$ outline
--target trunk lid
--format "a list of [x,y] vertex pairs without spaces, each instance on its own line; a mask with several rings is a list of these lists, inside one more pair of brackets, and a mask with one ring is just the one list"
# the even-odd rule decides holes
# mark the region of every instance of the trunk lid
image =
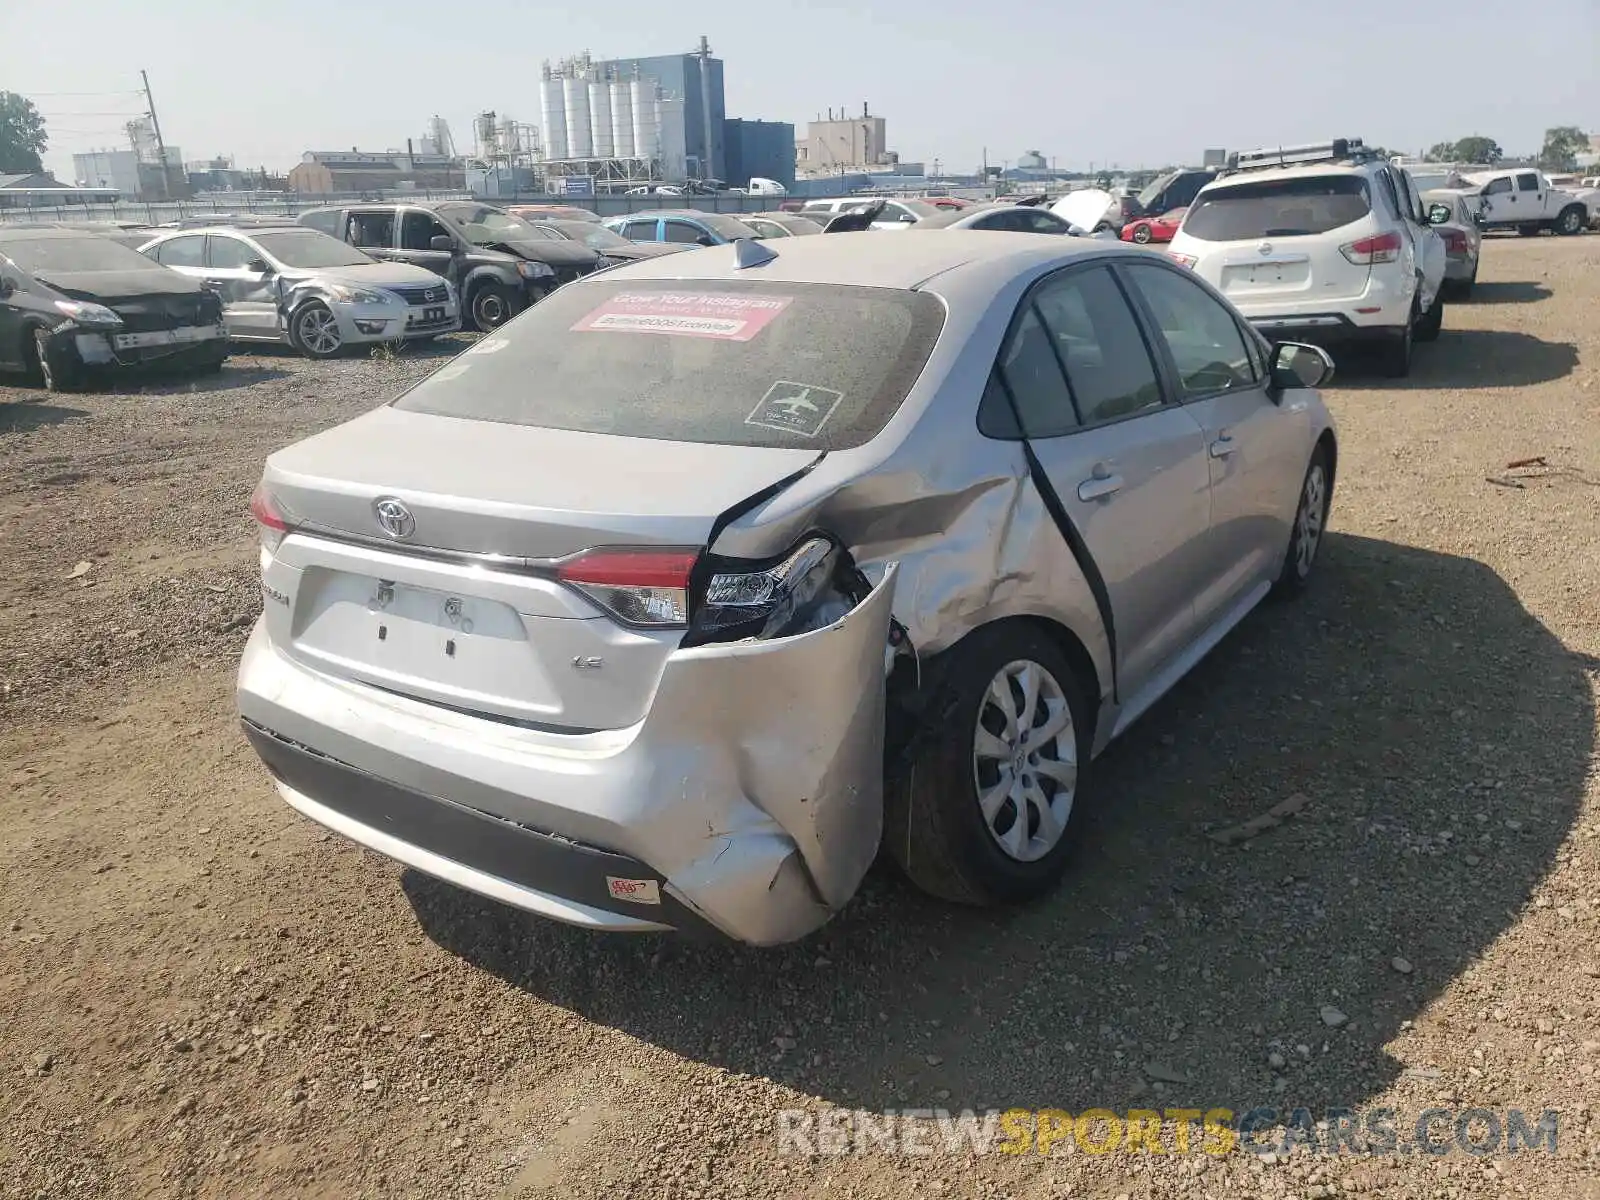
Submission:
[[[546,561],[602,545],[703,547],[721,512],[812,462],[815,451],[668,442],[452,418],[385,408],[275,454],[268,461],[263,483],[295,526],[263,569],[267,624],[272,640],[286,653],[326,673],[453,708],[561,732],[624,728],[642,719],[683,629],[629,629],[542,567]],[[379,499],[396,499],[411,513],[412,528],[403,539],[389,537],[375,515]]]

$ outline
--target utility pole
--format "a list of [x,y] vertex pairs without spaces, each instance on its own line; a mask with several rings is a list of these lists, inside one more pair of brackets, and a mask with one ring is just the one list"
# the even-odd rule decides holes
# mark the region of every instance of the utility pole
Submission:
[[692,56],[699,60],[699,67],[703,133],[705,144],[702,160],[702,178],[713,178],[718,165],[715,159],[714,136],[714,123],[711,107],[713,91],[710,77],[709,64],[712,54],[708,40],[703,34]]
[[169,200],[173,199],[171,181],[166,150],[152,95],[149,86],[147,72],[141,68],[141,79],[144,85],[143,89],[147,100],[148,112],[156,139],[161,168],[163,199]]

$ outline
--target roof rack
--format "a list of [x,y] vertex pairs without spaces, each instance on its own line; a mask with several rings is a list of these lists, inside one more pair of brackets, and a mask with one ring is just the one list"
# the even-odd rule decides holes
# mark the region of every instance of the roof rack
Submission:
[[1289,146],[1267,147],[1229,153],[1225,170],[1229,172],[1300,165],[1322,162],[1348,161],[1357,162],[1375,159],[1377,153],[1365,147],[1361,138],[1339,138],[1324,142]]

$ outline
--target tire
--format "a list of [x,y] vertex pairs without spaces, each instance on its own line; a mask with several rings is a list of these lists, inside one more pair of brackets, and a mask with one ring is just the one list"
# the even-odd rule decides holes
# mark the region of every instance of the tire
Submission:
[[46,330],[35,329],[33,333],[33,364],[35,376],[46,391],[58,393],[80,390],[82,384],[82,365],[74,350],[67,346],[56,345],[52,347],[50,337]]
[[1135,228],[1131,236],[1133,242],[1140,244],[1149,244],[1152,240],[1152,232],[1149,224],[1141,224]]
[[345,346],[335,318],[328,306],[317,300],[310,300],[295,310],[290,316],[289,333],[291,344],[301,353],[312,359],[324,360],[336,357]]
[[[987,905],[1026,901],[1046,893],[1060,881],[1074,844],[1074,820],[1082,808],[1082,784],[1092,742],[1091,709],[1082,684],[1062,650],[1040,626],[1024,621],[1006,621],[978,630],[949,651],[928,710],[933,721],[909,770],[891,783],[886,800],[884,834],[887,850],[908,878],[925,892],[956,903]],[[1005,735],[1027,708],[1025,680],[1034,680],[1033,744],[1041,749],[1029,755],[1021,738]],[[991,815],[985,816],[983,796],[991,797]],[[1040,762],[1056,764],[1040,771]]]
[[469,309],[472,323],[479,331],[487,333],[503,325],[515,315],[514,299],[509,289],[499,283],[486,282],[479,285],[473,292],[469,301]]
[[1314,450],[1304,478],[1279,575],[1274,584],[1273,595],[1281,599],[1293,598],[1306,590],[1312,576],[1320,547],[1325,537],[1333,484],[1332,467],[1327,447],[1320,442]]
[[1536,223],[1529,223],[1527,224],[1521,224],[1516,227],[1519,236],[1526,237],[1536,236],[1541,232],[1542,226]]
[[1573,204],[1562,210],[1556,219],[1554,230],[1559,236],[1573,236],[1583,232],[1586,224],[1586,216],[1585,211],[1581,205]]
[[1449,285],[1451,300],[1468,300],[1474,291],[1478,269],[1475,263],[1473,271],[1470,277],[1463,281],[1451,281]]
[[1418,318],[1415,326],[1414,341],[1421,343],[1430,343],[1437,340],[1441,331],[1444,312],[1445,300],[1442,287],[1429,310]]

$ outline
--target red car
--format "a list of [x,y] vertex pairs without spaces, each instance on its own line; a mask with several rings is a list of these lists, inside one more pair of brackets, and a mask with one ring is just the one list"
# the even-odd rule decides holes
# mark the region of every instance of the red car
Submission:
[[925,202],[945,211],[959,211],[971,206],[974,202],[960,198],[947,196],[931,196],[925,198]]
[[1147,216],[1135,218],[1124,225],[1120,235],[1122,240],[1143,244],[1172,242],[1186,212],[1186,208],[1178,208],[1158,216]]

